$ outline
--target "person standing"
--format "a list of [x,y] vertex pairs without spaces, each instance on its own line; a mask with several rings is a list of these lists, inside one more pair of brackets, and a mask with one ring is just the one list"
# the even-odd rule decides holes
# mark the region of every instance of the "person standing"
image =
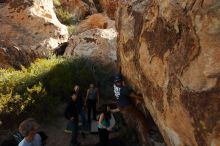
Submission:
[[78,116],[77,101],[77,96],[74,94],[73,93],[72,99],[68,104],[65,110],[65,116],[69,121],[70,127],[71,125],[72,135],[70,143],[70,146],[77,146],[81,144],[77,141],[78,133]]
[[82,122],[83,127],[85,127],[86,121],[84,109],[84,104],[82,92],[81,93],[79,85],[75,85],[74,88],[73,95],[77,96],[77,100],[76,101],[79,114],[81,122]]
[[[141,97],[137,95],[127,86],[126,85],[121,74],[115,76],[113,88],[114,88],[114,92],[117,102],[117,104],[118,108],[111,111],[114,112],[120,111],[122,114],[123,118],[127,125],[127,126],[131,126],[131,128],[136,129],[138,134],[139,139],[143,146],[150,145],[149,134],[149,129],[146,124],[147,120],[146,122],[145,116],[132,104],[138,105],[144,102],[142,97]],[[135,117],[136,119],[134,120],[133,118]]]
[[98,88],[94,87],[94,84],[91,83],[89,89],[87,89],[86,99],[86,103],[84,104],[87,104],[88,114],[88,122],[91,123],[91,112],[93,112],[93,120],[96,120],[96,106],[97,102],[99,105],[99,93]]
[[37,133],[37,131],[39,127],[39,125],[34,119],[30,118],[25,120],[19,125],[19,131],[24,137],[24,139],[20,142],[18,146],[42,146],[41,136]]
[[110,122],[111,118],[112,118],[112,114],[111,114],[109,106],[106,104],[104,105],[103,105],[101,114],[100,114],[98,122],[98,132],[100,141],[100,145],[102,146],[106,146],[108,145],[109,137],[109,131],[113,130],[112,129]]

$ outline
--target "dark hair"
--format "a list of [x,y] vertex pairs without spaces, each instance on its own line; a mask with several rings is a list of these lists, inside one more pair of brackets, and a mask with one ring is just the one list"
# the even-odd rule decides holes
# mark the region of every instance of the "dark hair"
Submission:
[[102,105],[102,106],[101,110],[102,108],[101,113],[103,113],[104,114],[104,118],[107,122],[108,121],[111,119],[111,112],[107,110],[108,106],[108,104],[106,104]]

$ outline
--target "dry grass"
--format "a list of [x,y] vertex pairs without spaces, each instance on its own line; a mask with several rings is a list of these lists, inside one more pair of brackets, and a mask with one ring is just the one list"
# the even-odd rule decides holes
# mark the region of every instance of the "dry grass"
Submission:
[[100,0],[100,3],[102,7],[103,7],[107,14],[111,19],[114,19],[116,10],[117,10],[118,2],[118,0]]
[[76,29],[76,33],[79,33],[87,30],[96,28],[100,28],[104,29],[108,27],[108,22],[109,18],[108,17],[103,15],[104,14],[97,13],[99,14],[90,15],[92,16],[87,17],[87,19],[83,20]]

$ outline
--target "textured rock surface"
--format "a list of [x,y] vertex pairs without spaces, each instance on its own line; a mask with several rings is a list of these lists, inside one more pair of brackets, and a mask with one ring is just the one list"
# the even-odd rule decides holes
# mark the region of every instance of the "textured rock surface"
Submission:
[[61,0],[61,4],[63,8],[70,12],[76,20],[81,20],[85,18],[87,16],[94,13],[97,13],[97,9],[96,9],[95,5],[92,0]]
[[115,22],[109,19],[110,18],[100,13],[96,14],[95,14],[88,17],[85,20],[81,21],[81,23],[76,27],[75,34],[77,34],[85,31],[88,30],[96,28],[104,29],[109,28],[115,28]]
[[[40,0],[13,0],[7,1],[0,3],[0,22],[1,26],[0,33],[0,39],[2,44],[0,44],[0,60],[1,58],[0,66],[2,67],[11,66],[16,67],[20,66],[20,64],[24,65],[28,65],[34,58],[33,57],[45,56],[48,50],[52,49],[58,46],[58,44],[67,40],[68,34],[66,26],[62,25],[57,19],[55,14],[53,10],[53,5],[52,0],[46,0],[48,1]],[[11,50],[16,50],[15,52]]]
[[104,12],[112,19],[116,18],[115,17],[115,13],[118,6],[118,0],[100,0],[99,2]]
[[74,35],[69,39],[67,48],[65,49],[64,56],[73,57],[71,56],[78,57],[82,57],[89,58],[103,64],[114,63],[116,60],[116,41],[117,33],[115,29],[115,28],[104,29],[100,29],[96,28],[97,29],[90,29],[76,35]]
[[73,15],[74,19],[78,20],[82,20],[88,16],[97,13],[105,13],[109,17],[112,19],[114,19],[116,10],[117,8],[118,0],[61,0],[61,5],[62,7]]
[[128,1],[120,0],[116,18],[116,26],[119,34],[118,41],[118,58],[120,62],[121,71],[139,92],[143,94],[146,106],[160,129],[167,144],[171,146],[216,146],[220,145],[220,83],[219,79],[220,73],[220,4],[219,0],[183,0],[179,1],[167,0],[134,0]]

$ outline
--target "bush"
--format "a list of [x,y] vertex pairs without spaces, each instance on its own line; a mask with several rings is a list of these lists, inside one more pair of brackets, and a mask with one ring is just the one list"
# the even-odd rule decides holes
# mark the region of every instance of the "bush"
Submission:
[[57,7],[55,10],[56,15],[59,21],[64,24],[67,25],[71,25],[73,22],[73,17],[72,16],[68,11],[61,7]]
[[69,26],[68,27],[68,32],[70,35],[74,33],[75,29],[75,25],[71,25]]
[[[76,59],[58,58],[53,56],[48,59],[38,59],[28,68],[24,68],[23,66],[21,70],[7,69],[0,69],[0,118],[5,124],[9,119],[13,122],[18,121],[18,117],[19,118],[30,116],[39,118],[42,122],[42,119],[47,121],[56,113],[60,100],[65,101],[71,96],[72,90],[74,84],[79,84],[85,96],[86,90],[88,87],[89,83],[93,82],[98,84],[101,90],[101,96],[104,100],[113,97],[113,92],[109,89],[112,88],[110,83],[109,85],[109,77],[113,74],[114,70],[112,67],[99,65],[87,59]],[[48,119],[44,118],[48,116]]]
[[[42,113],[45,113],[45,108],[55,108],[57,101],[55,97],[52,101],[50,96],[47,92],[43,83],[42,84],[42,79],[46,74],[48,72],[55,66],[63,61],[62,59],[52,57],[54,58],[47,59],[38,59],[28,68],[24,68],[23,66],[21,70],[5,69],[1,69],[0,72],[0,120],[8,120],[8,117],[18,117],[21,115],[43,117]],[[45,104],[48,106],[41,106]]]
[[56,6],[60,6],[61,5],[60,0],[53,0],[53,4]]

